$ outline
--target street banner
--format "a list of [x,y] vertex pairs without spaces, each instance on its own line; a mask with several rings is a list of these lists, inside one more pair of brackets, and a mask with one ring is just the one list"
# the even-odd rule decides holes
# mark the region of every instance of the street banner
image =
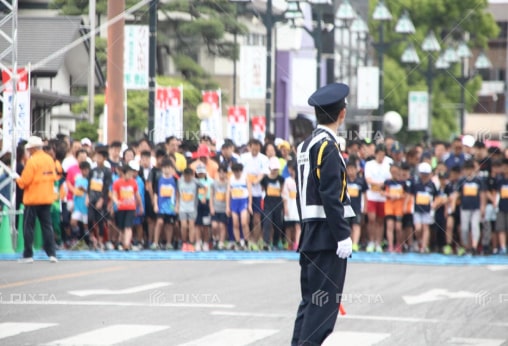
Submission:
[[379,108],[379,68],[375,66],[358,66],[357,79],[358,80],[357,87],[357,103],[358,109],[362,109],[373,110]]
[[258,139],[262,143],[264,143],[266,128],[266,120],[264,116],[253,116],[252,119],[252,134],[254,139]]
[[156,102],[154,122],[154,128],[153,139],[154,143],[164,142],[167,137],[174,136],[181,139],[183,135],[183,87],[182,85],[178,87],[163,87],[157,86],[156,91]]
[[228,109],[228,116],[227,137],[233,140],[236,146],[240,146],[248,143],[249,139],[249,110],[248,105],[244,106],[230,106]]
[[429,123],[429,97],[428,92],[424,91],[410,91],[408,98],[408,131],[416,131],[427,130]]
[[240,48],[240,57],[239,61],[240,65],[239,84],[240,98],[245,99],[256,99],[260,100],[265,98],[266,84],[266,50],[264,46],[248,46],[242,45]]
[[201,119],[200,131],[201,135],[207,135],[216,141],[217,147],[221,147],[223,140],[223,122],[222,115],[221,94],[221,89],[215,90],[202,91],[202,102],[210,104],[213,111],[210,118]]
[[149,27],[146,25],[126,25],[124,31],[124,88],[131,90],[148,90],[149,70]]
[[13,139],[17,142],[21,139],[28,139],[31,133],[31,118],[30,95],[30,71],[26,68],[20,68],[18,71],[18,79],[16,92],[17,96],[17,104],[16,121],[13,121],[13,85],[9,71],[2,70],[2,82],[4,86],[3,97],[3,111],[2,117],[3,121],[2,125],[3,129],[2,134],[3,150],[7,150],[12,151]]

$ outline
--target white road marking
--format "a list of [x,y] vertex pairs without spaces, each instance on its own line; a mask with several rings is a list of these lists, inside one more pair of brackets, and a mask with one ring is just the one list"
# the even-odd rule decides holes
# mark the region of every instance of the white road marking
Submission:
[[380,342],[389,337],[392,334],[382,333],[373,333],[357,332],[337,331],[329,335],[328,338],[324,341],[323,346],[347,345],[350,346],[371,346],[376,344]]
[[148,303],[126,302],[104,301],[18,301],[0,301],[0,305],[42,305],[49,306],[53,305],[86,306],[109,306],[132,307],[143,307],[166,308],[209,308],[218,309],[225,308],[227,309],[236,307],[232,304],[218,304],[196,303]]
[[18,335],[22,333],[34,331],[45,328],[55,326],[58,324],[50,323],[40,323],[8,322],[0,323],[0,339]]
[[508,265],[488,265],[487,268],[488,269],[492,271],[501,271],[508,270]]
[[223,311],[212,311],[209,315],[226,316],[247,317],[251,317],[272,318],[289,318],[287,317],[293,318],[293,316],[288,316],[288,314],[281,314],[263,313],[245,312]]
[[397,322],[420,323],[445,323],[450,321],[447,321],[436,319],[414,318],[410,317],[386,316],[364,315],[351,315],[347,314],[344,316],[340,316],[339,319],[352,319],[365,320],[382,321]]
[[75,346],[86,345],[113,345],[152,333],[158,332],[170,328],[166,326],[150,325],[115,325],[94,330],[67,338],[50,342],[48,345],[71,345]]
[[280,330],[272,329],[224,329],[217,332],[189,342],[178,346],[222,346],[227,345],[244,346],[248,345],[272,335],[278,332]]
[[159,282],[155,283],[132,287],[130,288],[113,290],[109,289],[92,289],[84,290],[68,291],[69,294],[78,296],[83,297],[95,295],[123,295],[137,293],[149,290],[153,290],[171,285],[171,283],[165,282]]
[[432,289],[418,295],[412,296],[403,296],[403,300],[409,305],[418,304],[437,301],[448,299],[473,298],[477,297],[478,293],[473,292],[463,291],[452,292],[445,289]]
[[454,337],[447,342],[447,345],[473,346],[500,346],[507,340],[495,339],[490,339],[468,338],[460,338]]

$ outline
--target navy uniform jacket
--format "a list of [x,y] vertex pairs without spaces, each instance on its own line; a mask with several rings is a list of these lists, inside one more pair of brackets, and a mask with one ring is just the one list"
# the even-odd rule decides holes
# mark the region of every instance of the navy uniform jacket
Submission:
[[[302,225],[302,230],[299,243],[299,252],[310,252],[326,250],[336,250],[338,242],[350,237],[350,227],[344,216],[346,207],[352,210],[348,204],[349,198],[347,194],[346,169],[338,144],[332,131],[319,125],[307,139],[299,147],[299,151],[307,151],[312,140],[324,132],[328,135],[313,145],[309,152],[309,159],[307,163],[303,162],[302,157],[298,158],[298,168],[297,180],[298,194],[297,203]],[[303,164],[310,164],[309,175],[305,177]],[[313,209],[322,209],[325,215],[313,215]],[[303,181],[307,180],[306,187]],[[298,181],[301,176],[302,182]]]

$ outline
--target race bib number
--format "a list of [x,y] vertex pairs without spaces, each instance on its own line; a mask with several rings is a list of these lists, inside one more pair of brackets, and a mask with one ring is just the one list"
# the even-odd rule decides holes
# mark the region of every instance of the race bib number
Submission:
[[502,186],[500,193],[501,198],[504,199],[508,199],[508,185],[503,185],[505,186]]
[[289,198],[293,200],[295,200],[297,197],[297,191],[289,191]]
[[174,190],[172,186],[170,185],[162,185],[160,191],[161,198],[162,197],[169,198],[173,197]]
[[354,198],[359,196],[359,190],[357,186],[354,186],[348,185],[348,193],[350,197]]
[[268,186],[266,192],[267,196],[274,197],[280,197],[281,194],[280,189],[279,187],[273,186]]
[[130,189],[121,189],[120,194],[120,198],[125,201],[133,200],[134,198],[134,191]]
[[429,193],[425,192],[417,192],[416,197],[416,205],[425,206],[426,206],[430,205],[431,201],[431,196]]
[[240,188],[235,188],[231,189],[231,195],[233,199],[239,199],[244,198],[244,189]]
[[94,179],[92,179],[90,183],[90,189],[91,191],[102,192],[103,188],[103,184],[102,180]]
[[227,201],[226,200],[226,194],[227,193],[218,191],[215,193],[215,197],[216,201],[223,202]]
[[248,174],[247,177],[248,181],[252,184],[255,184],[257,180],[257,175],[253,174]]
[[463,188],[463,195],[469,197],[474,197],[478,195],[478,185],[476,184],[465,184]]
[[190,202],[194,200],[194,195],[193,193],[183,192],[182,195],[182,200],[185,202]]

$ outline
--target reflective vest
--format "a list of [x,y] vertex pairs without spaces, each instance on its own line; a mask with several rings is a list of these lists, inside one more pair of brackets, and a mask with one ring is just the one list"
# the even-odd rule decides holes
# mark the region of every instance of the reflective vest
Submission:
[[[347,190],[347,186],[345,168],[345,163],[340,152],[337,141],[333,138],[324,129],[320,132],[317,132],[310,140],[306,140],[297,147],[297,172],[298,180],[299,200],[301,208],[301,216],[302,222],[314,220],[321,220],[326,219],[326,216],[319,193],[319,187],[320,169],[324,152],[327,142],[336,146],[343,165],[343,176],[341,177],[342,183],[340,187],[342,189],[341,198],[344,208],[344,218],[354,217],[355,214],[350,204],[350,199]],[[316,162],[311,162],[310,155],[311,150],[315,145],[319,145],[319,149]],[[317,181],[312,173],[316,169]],[[337,167],[338,175],[341,170]]]

